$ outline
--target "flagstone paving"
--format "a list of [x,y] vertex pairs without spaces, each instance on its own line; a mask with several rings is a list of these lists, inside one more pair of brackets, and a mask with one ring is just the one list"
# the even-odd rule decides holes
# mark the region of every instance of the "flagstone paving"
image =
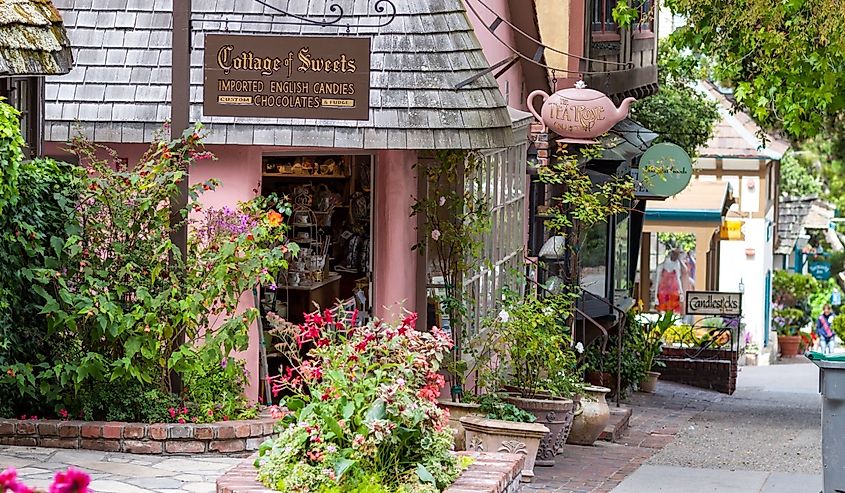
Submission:
[[214,493],[216,479],[227,470],[245,459],[241,458],[207,456],[149,456],[81,450],[68,450],[28,447],[0,446],[0,469],[15,467],[19,475],[28,486],[47,490],[56,472],[72,466],[82,469],[92,476],[91,491],[98,493]]

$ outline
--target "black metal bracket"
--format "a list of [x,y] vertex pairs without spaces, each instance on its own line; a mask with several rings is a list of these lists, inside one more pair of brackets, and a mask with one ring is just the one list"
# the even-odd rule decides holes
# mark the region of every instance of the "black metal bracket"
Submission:
[[252,20],[230,21],[224,18],[219,18],[214,14],[206,13],[198,14],[193,18],[202,22],[232,22],[273,25],[315,26],[324,27],[343,27],[348,32],[353,28],[377,28],[387,26],[394,21],[398,12],[393,0],[376,0],[372,5],[372,12],[367,15],[355,15],[347,14],[342,6],[337,2],[326,3],[326,13],[320,16],[312,15],[300,15],[289,12],[273,5],[268,0],[252,0],[275,13],[271,15],[279,15],[291,20]]

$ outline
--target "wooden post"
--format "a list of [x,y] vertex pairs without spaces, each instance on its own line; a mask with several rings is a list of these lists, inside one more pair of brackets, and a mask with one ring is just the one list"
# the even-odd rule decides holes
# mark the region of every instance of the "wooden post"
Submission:
[[[172,45],[171,90],[171,139],[179,139],[190,124],[190,32],[191,0],[173,0],[172,25],[171,41]],[[181,213],[186,208],[188,200],[189,176],[187,167],[184,176],[178,186],[179,195],[171,200],[171,223],[172,227],[171,236],[171,241],[178,249],[184,262],[187,257],[187,225]],[[181,393],[183,387],[180,375],[176,372],[171,373],[171,391]],[[181,279],[183,274],[180,270],[177,274]]]
[[[183,133],[190,125],[190,29],[191,0],[173,0],[172,57],[171,78],[172,82],[171,93],[171,138],[175,140],[180,138]],[[181,211],[187,206],[189,181],[188,171],[186,168],[184,178],[179,184],[179,196],[171,202],[171,223],[181,224],[171,233],[171,240],[178,248],[184,261],[187,253],[187,226],[181,216]]]

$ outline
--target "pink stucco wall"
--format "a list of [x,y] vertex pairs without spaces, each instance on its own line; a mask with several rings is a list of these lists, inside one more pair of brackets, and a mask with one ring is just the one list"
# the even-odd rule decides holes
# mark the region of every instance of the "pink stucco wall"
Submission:
[[[413,307],[417,285],[416,272],[417,254],[410,249],[416,242],[415,222],[409,217],[417,184],[416,175],[412,168],[417,156],[415,151],[381,151],[376,154],[374,193],[373,283],[375,315],[385,317],[394,313],[399,306]],[[213,178],[218,179],[222,185],[218,190],[203,195],[202,200],[205,206],[220,207],[251,199],[261,191],[261,157],[266,152],[308,153],[310,149],[252,146],[216,145],[207,147],[216,155],[217,160],[197,163],[190,171],[190,182],[197,183]],[[247,390],[248,397],[255,402],[258,396],[259,355],[259,338],[257,324],[252,324],[249,335],[249,349],[240,355],[244,360],[251,377]],[[147,147],[139,144],[113,144],[112,148],[131,163],[138,160]],[[65,155],[62,144],[47,142],[44,154],[59,157]],[[241,299],[241,310],[255,305],[251,293],[244,293]]]
[[[485,8],[478,2],[473,2],[472,6],[478,14],[478,17],[467,7],[467,15],[481,44],[485,57],[491,66],[513,55],[513,51],[509,48],[515,46],[513,29],[504,23],[497,28],[495,37],[487,28],[495,19],[495,15]],[[506,96],[507,104],[513,108],[525,109],[526,105],[522,88],[524,79],[521,67],[521,62],[517,62],[497,79],[502,94]],[[501,17],[506,20],[510,20],[508,0],[485,0],[486,4]]]

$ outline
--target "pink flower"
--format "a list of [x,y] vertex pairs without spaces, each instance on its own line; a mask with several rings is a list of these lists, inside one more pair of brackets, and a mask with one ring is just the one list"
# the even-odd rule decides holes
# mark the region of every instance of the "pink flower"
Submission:
[[87,493],[90,482],[90,477],[84,471],[70,467],[64,472],[58,472],[55,477],[54,482],[49,491],[51,493]]
[[437,229],[433,229],[431,233],[431,238],[436,241],[438,241],[441,236],[441,232]]
[[176,421],[181,424],[185,424],[186,422],[187,421],[183,418],[181,417]]
[[17,484],[17,473],[15,467],[10,467],[3,471],[0,475],[0,491],[4,492],[8,488],[12,488],[12,484]]
[[69,414],[67,410],[65,409],[61,409],[59,412],[59,414],[61,418],[66,420],[68,418]]
[[169,415],[170,413],[171,418],[175,418],[176,414],[176,413],[175,409],[171,407],[171,408],[168,409]]
[[438,202],[441,207],[445,205],[446,201],[446,198],[443,196],[441,196]]

